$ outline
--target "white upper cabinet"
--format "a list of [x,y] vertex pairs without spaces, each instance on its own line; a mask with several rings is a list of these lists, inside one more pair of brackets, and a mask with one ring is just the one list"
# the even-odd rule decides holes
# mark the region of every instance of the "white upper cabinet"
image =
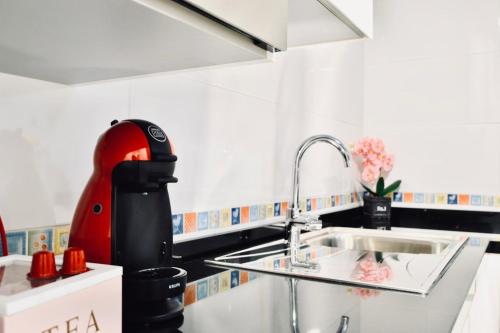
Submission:
[[288,35],[288,47],[307,45],[335,41],[366,37],[371,38],[373,33],[373,0],[289,0]]
[[304,45],[371,35],[371,0],[14,0],[0,0],[0,72],[67,84],[71,84],[207,66],[267,59],[270,52],[285,51],[288,46]]

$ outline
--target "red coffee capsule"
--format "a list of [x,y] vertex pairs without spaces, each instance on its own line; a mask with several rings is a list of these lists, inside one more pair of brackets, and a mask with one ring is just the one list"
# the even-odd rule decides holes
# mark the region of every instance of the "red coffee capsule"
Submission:
[[27,274],[28,278],[33,279],[52,279],[58,277],[58,273],[56,269],[55,257],[53,252],[43,250],[35,253],[32,258],[31,268],[29,273]]
[[71,248],[66,249],[64,253],[62,269],[60,271],[61,275],[66,276],[70,276],[79,274],[88,271],[86,264],[85,254],[83,249],[74,247],[69,247]]

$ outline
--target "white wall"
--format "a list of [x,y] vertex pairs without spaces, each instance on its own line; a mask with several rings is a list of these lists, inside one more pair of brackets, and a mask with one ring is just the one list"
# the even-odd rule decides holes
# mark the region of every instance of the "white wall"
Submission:
[[[167,73],[146,77],[68,87],[40,81],[0,74],[0,151],[4,152],[0,160],[0,213],[8,230],[70,223],[77,200],[91,172],[93,150],[99,134],[106,130],[113,119],[142,118],[155,123],[164,129],[174,144],[179,159],[176,171],[179,182],[170,187],[173,212],[197,211],[286,200],[289,196],[292,161],[295,149],[306,136],[323,132],[337,136],[349,144],[361,136],[363,121],[363,41],[351,41],[296,49],[277,55],[273,62],[233,66],[178,73]],[[350,170],[344,170],[339,156],[328,147],[317,146],[310,150],[304,164],[304,195],[321,195],[353,191],[356,185]]]
[[364,134],[381,136],[397,156],[393,177],[403,179],[402,191],[486,194],[500,194],[500,25],[500,0],[473,1],[469,0],[376,0],[375,5],[375,21],[374,40],[366,42],[365,55],[365,87]]

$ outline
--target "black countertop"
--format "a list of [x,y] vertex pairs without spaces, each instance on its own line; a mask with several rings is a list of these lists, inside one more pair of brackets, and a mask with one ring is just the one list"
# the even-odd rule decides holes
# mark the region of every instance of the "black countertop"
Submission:
[[[269,228],[260,228],[251,232],[225,235],[222,241],[207,238],[196,245],[186,243],[174,248],[174,252],[184,258],[175,264],[188,269],[191,283],[185,295],[186,308],[182,318],[155,326],[136,328],[134,332],[270,332],[294,332],[291,322],[293,317],[292,294],[297,298],[296,316],[300,332],[336,332],[341,316],[350,317],[348,333],[361,332],[450,332],[462,306],[488,244],[487,240],[471,237],[443,277],[426,297],[406,293],[371,289],[363,289],[345,285],[302,280],[297,280],[295,292],[291,292],[292,280],[284,277],[233,270],[229,271],[204,265],[203,260],[236,249],[282,237],[283,230]],[[359,211],[354,210],[322,218],[329,225],[338,225],[354,227],[359,223]],[[396,221],[398,226],[416,226],[411,218],[407,224],[400,216]],[[429,220],[424,223],[419,227],[428,226]],[[213,244],[224,244],[223,249]],[[485,231],[481,230],[467,230],[462,231]]]
[[[349,333],[362,332],[450,332],[461,308],[486,248],[488,242],[477,238],[471,238],[451,265],[446,273],[427,297],[418,296],[411,294],[370,289],[362,289],[344,285],[298,280],[296,287],[297,307],[296,316],[300,332],[335,332],[340,322],[341,315],[350,317]],[[263,274],[259,274],[252,280],[198,301],[185,307],[184,322],[179,330],[183,332],[274,332],[292,332],[291,323],[294,316],[292,304],[291,279]],[[243,272],[235,270],[239,275]]]

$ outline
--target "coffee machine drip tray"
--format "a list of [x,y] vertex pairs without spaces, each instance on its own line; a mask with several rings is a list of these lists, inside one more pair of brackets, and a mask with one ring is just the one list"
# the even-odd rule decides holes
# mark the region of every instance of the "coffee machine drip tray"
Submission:
[[179,315],[183,310],[183,305],[181,297],[185,289],[187,281],[187,272],[182,269],[174,267],[162,267],[156,268],[145,269],[125,274],[123,278],[123,285],[126,295],[124,299],[124,313],[126,317],[133,318],[133,322],[153,322],[171,319]]

